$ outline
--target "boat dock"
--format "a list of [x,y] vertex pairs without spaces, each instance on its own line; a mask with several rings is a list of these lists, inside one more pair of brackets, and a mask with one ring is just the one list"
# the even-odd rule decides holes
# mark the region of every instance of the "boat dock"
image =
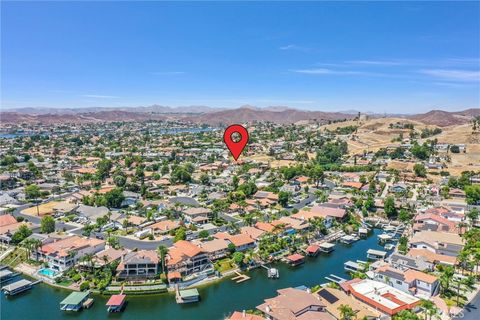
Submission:
[[[60,309],[63,311],[78,311],[85,307],[86,308],[90,307],[93,303],[93,300],[94,299],[89,299],[90,293],[90,291],[87,291],[83,292],[73,292],[62,301],[60,303]],[[92,300],[90,303],[88,300]]]
[[355,272],[364,271],[365,269],[365,264],[357,260],[357,262],[352,261],[348,261],[344,263],[344,269],[351,272]]
[[325,277],[325,279],[331,282],[333,282],[339,284],[343,283],[344,282],[348,280],[343,278],[342,278],[333,274],[329,274],[331,275]]
[[324,242],[319,245],[320,251],[325,253],[329,253],[333,251],[334,251],[335,244],[333,243],[328,242]]
[[346,244],[351,244],[359,240],[360,239],[356,236],[350,235],[345,235],[339,239],[340,242]]
[[370,249],[367,252],[367,258],[373,260],[385,259],[387,252],[378,250]]
[[274,279],[278,279],[279,277],[279,270],[276,268],[270,267],[264,266],[266,265],[261,265],[261,267],[265,268],[267,270],[267,274],[268,278]]
[[117,295],[112,295],[106,304],[108,313],[109,312],[121,312],[123,309],[125,305],[126,301],[126,295],[122,294],[115,294]]
[[3,291],[5,295],[9,295],[12,296],[31,289],[33,285],[37,284],[41,282],[41,280],[38,280],[34,282],[32,282],[28,280],[23,279],[21,280],[20,280],[5,286],[0,289]]
[[231,279],[237,283],[240,283],[246,281],[250,279],[250,277],[244,274],[242,274],[237,271],[235,271],[236,276]]
[[186,289],[180,290],[177,284],[176,289],[176,300],[177,304],[181,304],[197,302],[200,300],[200,296],[198,290],[196,289]]
[[0,270],[0,281],[6,281],[11,279],[19,275],[18,273],[15,273],[5,268]]

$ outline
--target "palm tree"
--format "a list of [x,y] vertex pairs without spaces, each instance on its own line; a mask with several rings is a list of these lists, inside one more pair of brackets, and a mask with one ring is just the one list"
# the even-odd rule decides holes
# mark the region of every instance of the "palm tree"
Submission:
[[94,255],[89,253],[87,253],[82,257],[82,261],[84,262],[93,270],[94,265],[94,261],[93,259]]
[[35,260],[38,261],[38,249],[42,246],[42,242],[38,239],[32,239],[32,250],[35,251]]
[[449,289],[450,283],[453,278],[454,274],[454,270],[453,267],[449,266],[444,266],[441,272],[440,279],[440,281],[443,292],[444,293]]
[[420,306],[424,309],[425,319],[426,320],[427,320],[427,315],[429,315],[431,320],[432,315],[436,313],[437,309],[432,301],[428,300],[422,300]]
[[354,311],[350,306],[343,304],[342,304],[337,308],[340,312],[341,318],[343,320],[347,320],[351,319],[355,316],[355,312]]
[[21,244],[26,250],[26,259],[28,260],[30,257],[33,246],[33,242],[32,244],[33,239],[29,238],[23,240]]
[[160,257],[161,263],[162,271],[166,276],[167,272],[167,271],[165,267],[165,260],[168,253],[168,249],[167,247],[163,245],[159,245],[157,249],[158,256]]

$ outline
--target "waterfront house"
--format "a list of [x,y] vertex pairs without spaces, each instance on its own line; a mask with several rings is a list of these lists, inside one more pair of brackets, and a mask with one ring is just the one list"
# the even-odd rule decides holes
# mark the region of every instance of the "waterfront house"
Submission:
[[420,255],[416,257],[412,257],[407,255],[403,255],[397,252],[393,252],[387,259],[388,264],[389,263],[394,267],[398,269],[404,269],[402,270],[411,269],[421,271],[434,271],[434,264],[428,261],[426,257]]
[[426,230],[435,231],[439,231],[455,233],[459,232],[460,228],[457,228],[457,223],[447,219],[442,216],[431,213],[427,213],[418,215],[414,218],[415,222],[413,228],[414,232],[422,231]]
[[376,319],[380,319],[381,313],[368,307],[368,306],[358,300],[357,300],[338,289],[330,288],[326,287],[321,289],[314,294],[318,296],[320,302],[325,305],[326,311],[332,315],[337,319],[343,319],[339,307],[342,305],[346,305],[350,306],[355,314],[355,319],[366,319],[371,320]]
[[230,242],[223,239],[212,239],[214,240],[206,241],[200,241],[199,240],[198,245],[201,249],[207,253],[208,257],[211,261],[214,261],[225,257],[228,253],[228,245]]
[[320,218],[324,219],[324,223],[327,228],[331,226],[334,220],[341,222],[346,218],[347,214],[345,209],[337,206],[329,206],[325,204],[321,204],[323,205],[318,205],[314,206],[308,211],[302,210],[297,213],[292,215],[291,217],[297,219],[304,220],[308,220],[316,218]]
[[130,252],[124,255],[121,259],[119,264],[116,269],[117,273],[117,278],[122,279],[144,279],[153,278],[157,276],[160,270],[160,266],[158,254],[155,250],[140,250],[136,252]]
[[356,298],[364,303],[388,316],[392,316],[403,310],[413,309],[419,305],[421,301],[420,299],[384,283],[377,281],[366,279],[353,279],[342,284],[342,287],[346,289],[347,292],[352,294]]
[[255,240],[250,237],[249,235],[243,234],[238,234],[236,235],[230,236],[226,239],[236,246],[235,247],[236,251],[244,251],[255,248]]
[[261,311],[265,315],[265,319],[274,320],[314,319],[319,320],[334,320],[335,318],[326,311],[325,306],[319,299],[307,291],[293,288],[286,288],[284,289],[277,290],[278,296],[273,298],[265,299],[263,304],[256,306],[257,310]]
[[403,270],[394,268],[388,264],[384,264],[373,271],[373,279],[387,284],[395,288],[410,294],[427,299],[438,293],[440,286],[438,278],[435,276],[411,269]]
[[252,238],[253,240],[258,241],[265,233],[265,231],[258,229],[254,227],[246,226],[242,227],[241,226],[240,232]]
[[457,264],[457,260],[456,256],[452,256],[441,254],[436,253],[432,251],[425,249],[410,249],[408,253],[407,252],[407,256],[417,259],[424,259],[429,263],[436,265],[440,264],[453,266]]
[[212,265],[207,253],[202,249],[196,245],[188,241],[182,240],[176,242],[169,249],[166,260],[166,265],[169,272],[174,271],[178,271],[183,276],[191,275],[191,274],[205,270],[211,267]]
[[414,234],[409,243],[410,248],[417,249],[426,249],[432,252],[439,254],[456,257],[463,247],[463,240],[458,234],[452,233],[433,231],[422,231]]
[[247,313],[246,312],[245,310],[241,312],[237,311],[233,312],[231,316],[230,317],[225,319],[226,320],[264,320],[265,318],[259,315]]
[[74,235],[42,245],[37,251],[38,258],[48,264],[51,269],[63,271],[75,265],[77,261],[87,254],[94,254],[105,249],[105,241],[93,238],[87,238]]

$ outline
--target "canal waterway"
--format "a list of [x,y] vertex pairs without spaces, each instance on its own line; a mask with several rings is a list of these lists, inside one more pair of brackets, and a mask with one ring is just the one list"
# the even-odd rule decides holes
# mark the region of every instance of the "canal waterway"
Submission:
[[2,294],[0,299],[0,319],[34,320],[41,319],[120,319],[131,320],[157,319],[180,320],[196,320],[200,319],[215,320],[222,320],[234,310],[253,309],[264,301],[263,299],[275,296],[277,289],[304,285],[309,287],[319,284],[328,282],[324,277],[332,274],[349,279],[348,275],[343,268],[344,261],[353,260],[366,260],[366,250],[371,249],[383,250],[383,247],[379,245],[377,235],[383,231],[376,229],[368,238],[358,241],[351,245],[337,244],[334,252],[327,255],[322,254],[315,258],[308,258],[305,264],[295,268],[289,267],[282,263],[276,265],[280,273],[280,279],[267,279],[266,269],[261,268],[253,270],[247,273],[252,279],[238,284],[228,278],[199,288],[201,299],[199,303],[184,305],[176,304],[174,294],[166,294],[147,296],[127,296],[128,303],[123,313],[113,314],[108,313],[105,306],[108,297],[94,295],[95,304],[89,309],[74,313],[67,313],[59,310],[59,304],[70,292],[43,284],[36,285],[32,290],[14,297],[7,298]]

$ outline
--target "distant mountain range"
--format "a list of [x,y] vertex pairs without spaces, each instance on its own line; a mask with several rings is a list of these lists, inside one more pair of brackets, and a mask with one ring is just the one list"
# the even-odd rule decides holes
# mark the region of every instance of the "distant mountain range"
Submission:
[[[341,112],[308,111],[290,108],[285,106],[276,106],[265,108],[259,108],[247,105],[236,109],[216,108],[205,106],[171,107],[158,105],[146,106],[148,107],[118,108],[80,108],[56,109],[52,108],[40,109],[30,108],[12,109],[0,112],[0,120],[2,124],[15,123],[41,123],[45,124],[66,123],[88,123],[122,121],[171,120],[181,120],[199,124],[218,125],[226,125],[234,123],[238,123],[268,121],[283,124],[295,123],[301,121],[314,121],[323,122],[347,119],[351,119],[358,115],[358,111],[352,110]],[[394,115],[421,122],[429,125],[446,126],[468,123],[473,117],[480,116],[480,109],[468,109],[463,111],[451,112],[439,110],[433,110],[424,114],[408,115]],[[372,117],[384,117],[385,115],[367,114]]]

